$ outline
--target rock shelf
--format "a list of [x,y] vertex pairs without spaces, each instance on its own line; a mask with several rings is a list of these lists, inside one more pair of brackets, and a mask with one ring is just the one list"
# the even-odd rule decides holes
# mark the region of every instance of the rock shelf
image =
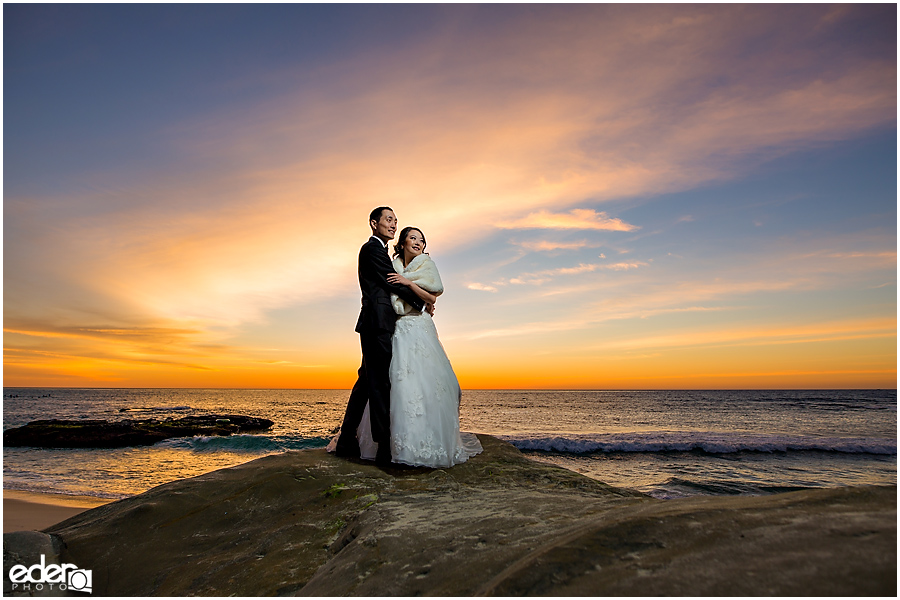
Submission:
[[150,445],[169,438],[201,435],[214,436],[227,436],[232,434],[265,431],[275,423],[267,419],[238,415],[202,415],[160,420],[155,419],[111,421],[99,420],[44,420],[32,421],[24,426],[3,431],[3,442],[5,446],[14,447],[28,446],[50,448],[107,448]]

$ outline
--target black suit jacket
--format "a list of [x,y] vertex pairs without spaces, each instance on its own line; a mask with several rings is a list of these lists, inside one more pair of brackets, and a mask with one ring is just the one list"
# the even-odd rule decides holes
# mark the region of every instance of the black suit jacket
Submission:
[[384,247],[378,239],[371,238],[360,248],[358,267],[359,282],[362,295],[362,305],[355,331],[361,333],[365,331],[373,332],[379,330],[393,332],[397,316],[391,303],[390,294],[394,293],[420,312],[424,306],[424,302],[407,286],[390,284],[387,280],[387,276],[396,272]]

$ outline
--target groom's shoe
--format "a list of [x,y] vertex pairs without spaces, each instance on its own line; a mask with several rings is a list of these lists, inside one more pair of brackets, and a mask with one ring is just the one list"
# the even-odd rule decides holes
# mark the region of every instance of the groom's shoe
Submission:
[[339,457],[350,458],[360,458],[361,453],[358,442],[354,440],[351,442],[344,442],[339,438],[335,448],[335,455]]
[[377,452],[375,461],[377,466],[384,467],[388,467],[392,466],[392,457],[389,444],[380,444]]

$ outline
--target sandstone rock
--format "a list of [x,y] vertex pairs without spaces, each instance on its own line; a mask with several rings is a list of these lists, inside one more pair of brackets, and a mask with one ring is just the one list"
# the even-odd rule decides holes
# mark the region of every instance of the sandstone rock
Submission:
[[703,497],[663,501],[611,487],[569,471],[526,459],[513,446],[489,436],[479,436],[486,452],[450,469],[380,469],[373,464],[337,458],[318,449],[288,452],[154,488],[143,494],[93,509],[45,530],[62,541],[61,559],[93,571],[94,595],[404,595],[896,595],[896,487],[815,490],[760,497]]
[[14,590],[8,575],[11,568],[18,564],[28,567],[39,563],[43,554],[45,564],[60,564],[61,541],[57,538],[48,534],[34,531],[20,531],[4,534],[3,539],[4,550],[3,555],[3,569],[4,575],[3,596],[54,596],[67,595],[56,590],[51,590],[49,586],[43,586],[43,590],[38,590],[32,585],[28,591],[18,589]]

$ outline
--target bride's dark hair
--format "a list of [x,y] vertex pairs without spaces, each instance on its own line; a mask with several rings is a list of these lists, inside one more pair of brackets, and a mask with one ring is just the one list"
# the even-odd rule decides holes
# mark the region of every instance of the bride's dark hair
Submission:
[[407,226],[400,231],[397,242],[394,246],[394,257],[400,257],[401,261],[406,262],[404,254],[403,246],[408,236],[410,231],[414,230],[419,232],[422,237],[422,246],[423,254],[427,244],[423,231],[417,227]]

